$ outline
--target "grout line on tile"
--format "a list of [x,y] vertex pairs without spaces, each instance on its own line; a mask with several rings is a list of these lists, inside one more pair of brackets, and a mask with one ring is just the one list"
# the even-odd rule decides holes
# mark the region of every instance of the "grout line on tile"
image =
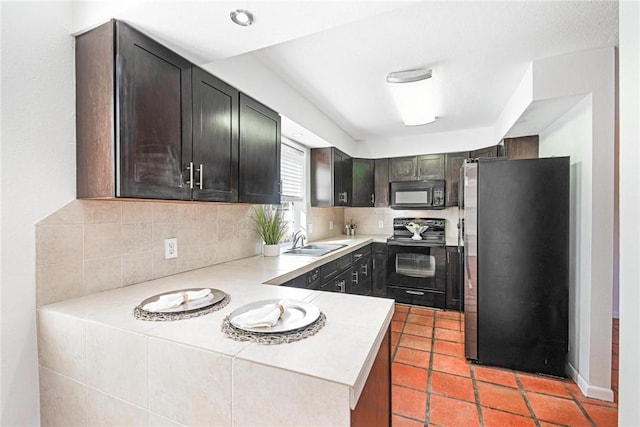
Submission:
[[514,371],[514,374],[518,388],[522,396],[534,422],[536,426],[537,427],[541,427],[540,421],[538,420],[536,415],[526,393],[518,375],[517,371]]
[[480,427],[485,425],[482,412],[480,399],[479,397],[479,393],[477,389],[477,382],[475,376],[475,366],[470,362],[470,372],[475,401],[479,419]]

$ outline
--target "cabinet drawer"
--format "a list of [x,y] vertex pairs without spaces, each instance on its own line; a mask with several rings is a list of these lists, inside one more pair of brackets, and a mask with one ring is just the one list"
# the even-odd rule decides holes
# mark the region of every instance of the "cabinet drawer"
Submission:
[[403,303],[428,307],[441,308],[445,308],[445,293],[441,292],[423,289],[408,288],[393,286],[387,286],[387,296],[394,299],[399,303]]
[[350,253],[339,258],[335,260],[321,266],[320,269],[321,282],[324,284],[346,269],[350,267],[352,263],[352,254]]

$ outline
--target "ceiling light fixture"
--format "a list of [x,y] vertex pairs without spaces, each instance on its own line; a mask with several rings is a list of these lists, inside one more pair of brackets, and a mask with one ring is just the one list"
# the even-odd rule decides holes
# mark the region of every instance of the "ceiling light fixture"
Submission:
[[392,92],[392,93],[405,125],[409,126],[422,125],[435,121],[435,115],[433,89],[432,70],[419,69],[388,73],[386,80]]
[[251,26],[254,22],[254,17],[253,13],[247,10],[243,9],[238,9],[231,12],[230,15],[231,20],[236,24],[242,26]]

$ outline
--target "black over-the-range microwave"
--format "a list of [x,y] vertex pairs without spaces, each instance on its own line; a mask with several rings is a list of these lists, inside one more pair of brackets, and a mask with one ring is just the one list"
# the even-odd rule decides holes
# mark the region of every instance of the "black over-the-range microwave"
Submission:
[[421,210],[432,209],[445,209],[445,180],[425,180],[423,181],[395,181],[390,183],[390,207],[393,209],[417,209]]

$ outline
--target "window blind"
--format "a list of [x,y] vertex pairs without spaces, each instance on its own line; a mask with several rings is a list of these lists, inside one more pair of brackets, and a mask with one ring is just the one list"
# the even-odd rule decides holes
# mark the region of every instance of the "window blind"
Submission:
[[304,161],[305,157],[303,151],[289,145],[283,141],[281,148],[281,171],[282,191],[281,198],[285,201],[302,201],[304,194]]

